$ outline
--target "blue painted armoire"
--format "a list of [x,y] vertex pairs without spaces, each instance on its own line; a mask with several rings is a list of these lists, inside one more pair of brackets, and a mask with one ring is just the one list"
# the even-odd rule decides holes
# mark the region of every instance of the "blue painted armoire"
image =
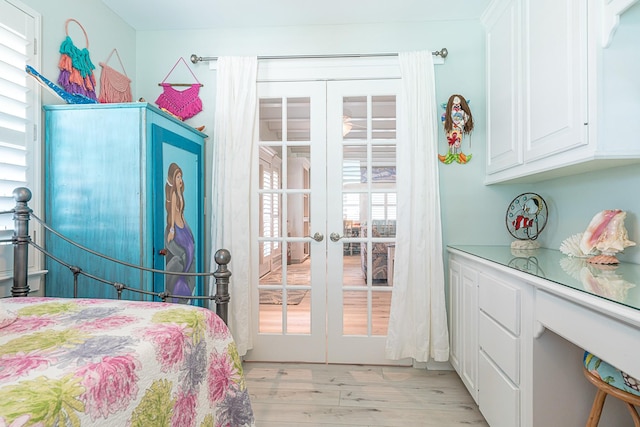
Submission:
[[[204,141],[207,136],[146,102],[120,104],[58,105],[45,106],[45,221],[57,232],[91,250],[128,263],[161,270],[203,272],[204,226]],[[190,292],[202,293],[203,280],[195,277],[164,276],[153,272],[145,272],[113,263],[79,249],[52,233],[47,232],[46,250],[60,260],[98,277],[134,288],[183,294]],[[48,258],[45,290],[46,296],[73,297],[73,274],[69,268]],[[78,276],[78,297],[116,298],[118,294],[113,287],[90,278]],[[151,299],[126,290],[121,297],[128,299]]]

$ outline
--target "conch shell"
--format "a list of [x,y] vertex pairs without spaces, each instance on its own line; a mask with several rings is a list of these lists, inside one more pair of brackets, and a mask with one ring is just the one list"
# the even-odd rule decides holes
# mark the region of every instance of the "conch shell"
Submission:
[[627,232],[624,226],[624,220],[626,216],[626,212],[618,209],[613,210],[605,210],[600,212],[594,216],[583,235],[579,245],[583,253],[587,254],[598,251],[604,254],[611,255],[623,251],[626,247],[635,245],[635,242],[629,240]]
[[580,272],[580,278],[585,289],[590,292],[615,301],[623,302],[627,299],[628,291],[636,285],[625,280],[622,276],[617,274],[613,271],[601,271],[597,274],[588,267],[584,267]]

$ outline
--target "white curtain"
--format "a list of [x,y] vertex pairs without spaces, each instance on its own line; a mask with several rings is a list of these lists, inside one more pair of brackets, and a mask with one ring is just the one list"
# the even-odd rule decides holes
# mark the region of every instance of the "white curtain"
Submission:
[[437,147],[437,114],[432,53],[424,51],[399,54],[402,82],[402,115],[405,119],[397,149],[397,196],[398,206],[396,246],[392,299],[386,350],[386,357],[394,360],[411,357],[419,362],[426,362],[431,358],[436,361],[447,361],[449,354],[449,341],[446,312],[439,190]]
[[[229,315],[228,323],[241,356],[252,348],[250,325],[251,307],[250,289],[254,263],[252,259],[252,240],[250,234],[252,213],[249,208],[251,204],[251,196],[255,191],[251,187],[254,180],[253,160],[256,152],[254,134],[256,115],[256,99],[257,57],[220,57],[217,62],[217,89],[213,144],[213,171],[211,217],[212,242],[211,269],[217,268],[213,256],[217,249],[224,248],[231,252],[231,261],[229,267],[231,271]],[[215,294],[215,287],[211,280],[211,292]]]

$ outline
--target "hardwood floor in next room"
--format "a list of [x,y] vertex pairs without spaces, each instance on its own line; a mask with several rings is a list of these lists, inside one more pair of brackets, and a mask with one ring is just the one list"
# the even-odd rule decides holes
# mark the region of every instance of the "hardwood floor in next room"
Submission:
[[[344,334],[359,334],[366,333],[366,323],[367,297],[366,293],[348,291],[343,295],[344,301]],[[391,288],[384,283],[377,287],[372,299],[372,335],[386,335],[391,301]],[[307,292],[298,304],[288,306],[288,333],[309,333],[310,327],[311,293]],[[282,306],[275,304],[265,304],[261,302],[259,306],[259,332],[264,333],[279,333],[282,329]],[[360,255],[343,256],[343,267],[342,286],[364,286],[365,283],[360,263]],[[308,258],[304,263],[287,266],[289,278],[288,283],[310,285],[310,262]],[[281,270],[277,270],[260,278],[260,284],[280,284],[282,280]]]
[[489,427],[455,371],[430,371],[408,367],[393,367],[349,365],[299,364],[245,362],[243,367],[258,427],[347,427],[399,426],[406,427],[451,427],[468,426]]

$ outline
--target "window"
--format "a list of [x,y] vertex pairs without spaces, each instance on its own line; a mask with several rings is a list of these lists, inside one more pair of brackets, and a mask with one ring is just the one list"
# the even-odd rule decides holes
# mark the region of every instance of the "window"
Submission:
[[[262,194],[262,221],[261,228],[263,237],[279,237],[280,230],[279,229],[280,216],[279,209],[279,194],[275,192],[272,193],[266,192]],[[277,190],[279,187],[279,172],[275,170],[263,166],[262,171],[262,178],[261,189],[269,190],[270,189]],[[272,251],[276,251],[279,247],[279,241],[274,241],[263,246],[263,256],[267,257],[271,255]]]
[[[39,86],[35,80],[27,75],[24,68],[27,64],[39,69],[39,56],[36,51],[40,34],[40,15],[15,0],[0,0],[0,212],[12,209],[15,205],[12,193],[15,188],[23,186],[30,188],[34,196],[29,206],[39,214],[39,200],[42,196],[38,185],[41,173],[40,146],[39,142],[40,104]],[[12,246],[4,243],[0,248],[0,296],[7,295],[11,286],[12,270]],[[13,233],[13,215],[0,215],[0,239],[10,238]],[[41,261],[30,251],[29,267],[32,271],[35,265],[40,265]]]
[[374,193],[372,196],[372,203],[371,207],[372,211],[372,220],[392,221],[396,221],[396,193]]

